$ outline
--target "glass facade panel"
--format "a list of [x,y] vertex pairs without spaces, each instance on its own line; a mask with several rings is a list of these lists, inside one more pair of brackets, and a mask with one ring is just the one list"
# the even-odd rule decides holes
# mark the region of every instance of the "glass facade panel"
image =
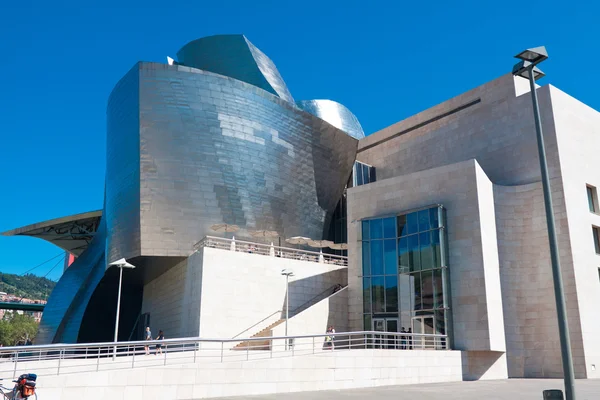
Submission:
[[398,319],[399,327],[409,328],[418,325],[419,329],[438,334],[446,332],[449,314],[444,295],[445,281],[447,277],[443,257],[447,254],[444,222],[445,216],[443,207],[438,206],[389,218],[372,219],[362,223],[363,237],[363,298],[366,329],[372,330],[371,324],[374,320],[385,321]]
[[382,239],[383,237],[383,231],[382,226],[383,224],[381,219],[375,219],[370,221],[370,239]]
[[370,242],[371,244],[371,275],[383,275],[384,271],[383,254],[383,240],[375,240]]
[[434,300],[433,271],[429,270],[430,271],[423,271],[421,274],[421,292],[422,308],[429,310],[434,309]]
[[439,222],[439,212],[438,208],[431,208],[430,210],[429,208],[430,217],[430,221],[431,229],[435,229],[440,227]]
[[384,278],[385,277],[381,276],[371,278],[372,283],[371,287],[372,299],[372,312],[375,313],[385,312],[385,293]]
[[398,278],[397,274],[392,276],[385,276],[385,284],[386,306],[386,312],[398,312]]
[[422,210],[418,212],[419,228],[419,232],[427,231],[431,229],[430,220],[430,214],[428,209],[426,210]]
[[442,268],[441,256],[440,241],[440,236],[443,232],[440,230],[431,231],[431,238],[432,258],[433,256],[432,264],[432,268]]
[[394,218],[387,218],[383,220],[384,239],[385,238],[396,238],[396,219]]
[[386,275],[396,275],[398,272],[398,264],[397,266],[398,260],[396,250],[396,239],[389,239],[384,241],[384,252],[385,266],[384,271]]
[[418,214],[416,213],[411,213],[406,216],[406,234],[410,234],[417,233],[418,231]]
[[398,236],[401,237],[407,235],[407,231],[406,227],[407,221],[406,215],[402,215],[397,217],[397,228]]
[[358,168],[357,170],[356,168],[356,180],[357,186],[363,185],[364,183],[363,179],[362,168]]
[[362,240],[368,240],[370,239],[369,230],[370,232],[369,225],[370,227],[369,220],[364,220],[366,221],[362,221]]
[[412,276],[415,279],[412,279],[413,303],[413,310],[421,310],[422,308],[421,289],[421,274],[419,273],[413,273]]
[[399,274],[408,273],[410,270],[410,266],[408,248],[408,241],[407,237],[398,239],[398,248],[399,270]]
[[369,278],[363,278],[363,311],[366,313],[371,313],[371,279]]
[[369,166],[363,164],[362,167],[363,180],[364,184],[370,183],[370,170]]
[[363,242],[362,245],[362,270],[363,276],[369,276],[371,275],[370,250],[369,242]]
[[433,269],[433,253],[431,243],[431,232],[425,232],[419,234],[419,242],[421,261],[421,269],[424,270]]
[[364,317],[364,330],[367,331],[371,331],[372,329],[372,323],[371,314],[365,314]]
[[410,271],[418,271],[421,269],[420,258],[420,251],[418,238],[419,239],[418,235],[412,235],[407,237],[408,243],[409,261],[409,265]]
[[442,273],[442,269],[436,269],[432,271],[433,277],[433,308],[437,309],[439,308],[443,308],[443,290]]

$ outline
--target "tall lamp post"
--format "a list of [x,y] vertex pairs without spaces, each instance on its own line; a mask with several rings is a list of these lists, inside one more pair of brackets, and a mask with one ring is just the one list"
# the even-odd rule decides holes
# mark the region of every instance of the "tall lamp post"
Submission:
[[109,264],[110,267],[115,266],[119,268],[119,285],[117,298],[116,315],[114,337],[114,341],[115,343],[113,351],[113,361],[116,359],[117,347],[116,343],[118,340],[119,318],[120,312],[120,307],[122,287],[122,282],[123,268],[127,268],[132,269],[136,267],[126,261],[125,258],[119,260]]
[[537,139],[547,225],[553,277],[562,359],[566,400],[575,400],[574,374],[565,300],[555,224],[545,148],[535,82],[545,75],[536,65],[549,58],[545,47],[541,46],[523,51],[514,57],[522,60],[513,67],[513,75],[523,77],[529,80],[530,84]]
[[288,347],[288,343],[289,339],[287,338],[288,334],[288,330],[289,308],[289,277],[294,275],[293,271],[288,270],[284,268],[280,274],[286,276],[286,310],[285,327],[285,331],[286,341],[285,348],[287,351]]

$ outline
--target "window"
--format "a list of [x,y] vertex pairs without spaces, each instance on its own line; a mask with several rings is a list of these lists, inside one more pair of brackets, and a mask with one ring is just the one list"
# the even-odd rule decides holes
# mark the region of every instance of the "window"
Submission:
[[600,228],[594,226],[593,228],[592,226],[593,232],[593,236],[596,254],[600,254]]
[[597,213],[599,212],[598,201],[597,192],[596,187],[587,184],[586,188],[587,190],[588,204],[590,212]]
[[352,186],[359,186],[370,183],[375,181],[375,168],[366,164],[360,163],[362,162],[355,161],[353,168]]

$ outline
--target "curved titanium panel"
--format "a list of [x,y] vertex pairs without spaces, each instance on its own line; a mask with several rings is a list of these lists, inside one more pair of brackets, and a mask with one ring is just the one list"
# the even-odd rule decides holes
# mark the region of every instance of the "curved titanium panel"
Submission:
[[[130,90],[139,89],[139,131],[132,124],[129,128],[109,124],[108,144],[123,140],[122,136],[136,137],[139,132],[139,165],[136,170],[118,171],[125,176],[140,176],[139,190],[135,180],[130,180],[131,186],[123,186],[124,181],[107,174],[107,228],[110,233],[118,232],[119,238],[129,238],[140,232],[142,256],[186,256],[191,253],[193,244],[210,232],[210,225],[217,223],[238,224],[243,230],[264,229],[277,231],[282,237],[301,235],[316,238],[322,238],[327,223],[326,219],[334,210],[350,174],[355,157],[358,141],[326,122],[267,92],[240,81],[185,66],[141,63],[138,86],[132,84]],[[109,121],[123,113],[122,104],[137,95],[125,90],[113,91],[108,110]],[[122,166],[124,158],[138,159],[138,154],[132,154],[127,146],[115,146],[107,160],[107,171],[119,170],[112,163]],[[109,238],[109,251],[112,259],[131,256],[131,251],[113,238]],[[117,213],[135,214],[139,209],[140,223],[131,218],[117,221],[112,217]],[[118,204],[133,204],[139,195],[139,208],[115,209]],[[129,110],[127,114],[136,114],[135,110]],[[128,168],[137,168],[132,162]]]
[[[109,97],[107,109],[107,129],[105,195],[105,220],[110,233],[107,239],[107,257],[108,263],[115,261],[123,257],[130,258],[140,255],[141,240],[140,233],[140,148],[143,144],[140,140],[140,131],[145,127],[140,125],[139,110],[139,64],[136,64],[117,84]],[[157,114],[157,119],[162,117]]]
[[65,343],[72,343],[76,342],[79,329],[84,311],[93,292],[104,274],[106,261],[104,256],[106,235],[106,226],[102,217],[97,233],[84,253],[80,255],[70,267],[66,269],[51,294],[45,307],[36,338],[36,344]]
[[177,54],[178,62],[183,65],[227,76],[250,84],[272,93],[289,102],[293,103],[294,99],[273,62],[261,51],[252,44],[242,35],[216,35],[195,40],[182,47]]
[[345,106],[332,100],[304,100],[297,102],[298,107],[326,121],[345,132],[356,139],[360,139],[365,137],[363,129],[355,115]]

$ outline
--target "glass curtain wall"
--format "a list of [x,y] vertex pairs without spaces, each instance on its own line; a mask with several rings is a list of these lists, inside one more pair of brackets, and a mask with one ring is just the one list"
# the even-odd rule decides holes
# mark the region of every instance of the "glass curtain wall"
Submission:
[[402,328],[417,333],[446,334],[448,327],[449,307],[445,291],[447,284],[445,221],[445,209],[441,206],[436,206],[400,215],[383,218],[376,218],[362,221],[362,265],[364,330],[372,330],[381,325],[385,331],[390,331],[389,327],[396,326],[399,332]]

